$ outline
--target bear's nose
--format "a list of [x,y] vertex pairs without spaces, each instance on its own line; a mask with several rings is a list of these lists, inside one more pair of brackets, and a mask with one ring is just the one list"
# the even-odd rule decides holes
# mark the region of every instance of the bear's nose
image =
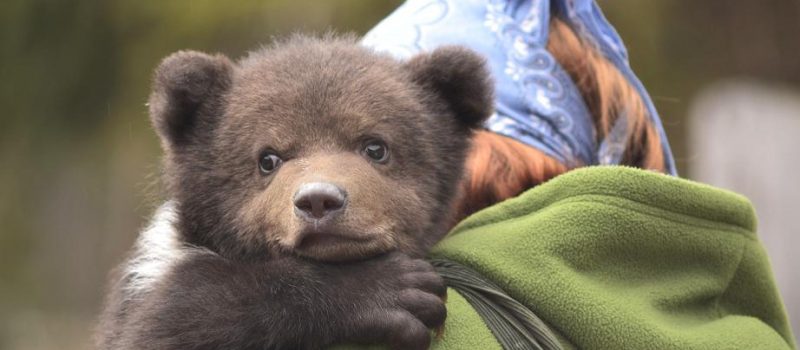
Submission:
[[345,207],[346,193],[339,187],[330,183],[315,182],[302,185],[294,195],[294,199],[295,213],[300,217],[307,220],[320,220],[332,216]]

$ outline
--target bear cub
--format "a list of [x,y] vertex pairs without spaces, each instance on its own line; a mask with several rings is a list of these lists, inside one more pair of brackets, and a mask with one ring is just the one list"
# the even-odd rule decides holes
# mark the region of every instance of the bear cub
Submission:
[[235,63],[224,56],[185,51],[168,56],[156,70],[149,106],[151,120],[163,146],[165,182],[171,201],[160,209],[153,227],[142,234],[128,261],[119,268],[102,318],[97,340],[100,349],[253,349],[318,348],[341,343],[387,344],[396,349],[424,349],[430,345],[430,329],[441,327],[446,316],[443,300],[447,288],[429,264],[420,259],[446,232],[451,203],[457,191],[471,135],[492,112],[492,86],[482,57],[462,47],[444,47],[401,61],[360,46],[354,38],[329,36],[319,38],[297,36],[254,52]]

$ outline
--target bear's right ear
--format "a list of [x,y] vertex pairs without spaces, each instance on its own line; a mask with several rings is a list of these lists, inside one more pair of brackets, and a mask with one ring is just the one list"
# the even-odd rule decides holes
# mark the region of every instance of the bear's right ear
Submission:
[[222,96],[232,85],[233,63],[223,55],[213,55],[192,51],[179,51],[164,59],[155,71],[153,89],[148,102],[151,121],[160,137],[167,147],[176,148],[191,142],[213,128],[222,111]]

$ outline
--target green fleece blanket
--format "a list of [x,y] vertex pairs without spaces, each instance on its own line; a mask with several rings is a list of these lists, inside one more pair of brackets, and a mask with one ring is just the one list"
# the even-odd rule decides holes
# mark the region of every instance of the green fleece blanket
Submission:
[[[572,171],[521,195],[475,214],[458,225],[432,252],[432,257],[447,259],[474,269],[531,310],[555,331],[564,349],[791,349],[795,346],[783,305],[777,290],[766,254],[756,235],[756,219],[751,204],[741,196],[705,185],[651,172],[621,167],[592,167]],[[501,349],[500,345],[472,306],[457,291],[449,290],[448,316],[443,337],[434,340],[434,349]]]

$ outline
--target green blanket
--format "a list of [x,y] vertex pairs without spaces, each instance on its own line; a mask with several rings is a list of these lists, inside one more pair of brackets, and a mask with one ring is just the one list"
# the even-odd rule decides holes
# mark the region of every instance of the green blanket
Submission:
[[[478,271],[532,311],[557,333],[564,349],[791,349],[795,346],[784,308],[777,290],[765,251],[755,234],[756,220],[751,204],[739,195],[693,182],[651,172],[621,167],[593,167],[572,171],[521,195],[475,214],[461,223],[432,251],[432,257],[448,259]],[[434,349],[500,349],[498,342],[473,308],[455,290],[449,290],[448,315],[444,336],[434,341]]]

